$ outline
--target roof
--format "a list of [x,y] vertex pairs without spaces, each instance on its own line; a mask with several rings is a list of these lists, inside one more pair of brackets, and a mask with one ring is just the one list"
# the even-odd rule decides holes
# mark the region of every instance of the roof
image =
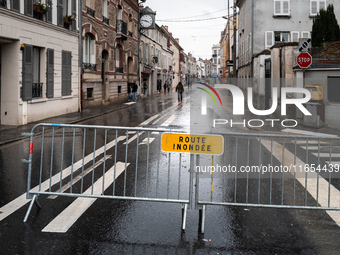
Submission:
[[340,68],[340,65],[334,64],[317,63],[312,63],[310,67],[308,68],[301,68],[297,65],[293,67],[293,70],[304,69],[323,69],[336,68]]
[[260,56],[261,55],[271,55],[271,51],[268,49],[266,49],[254,55],[253,58],[256,58]]

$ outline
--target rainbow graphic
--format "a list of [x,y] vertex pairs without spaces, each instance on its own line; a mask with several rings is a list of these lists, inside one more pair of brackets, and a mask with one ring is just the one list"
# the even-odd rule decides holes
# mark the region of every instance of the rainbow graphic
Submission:
[[[221,105],[222,106],[223,106],[222,103],[221,99],[219,95],[215,89],[211,86],[207,84],[201,82],[197,82],[200,84],[205,86],[211,90],[217,97],[218,98]],[[206,93],[210,95],[210,96],[213,100],[215,104],[216,105],[217,105],[216,101],[212,93],[206,89],[199,87],[197,87],[197,88],[202,90],[206,92]]]

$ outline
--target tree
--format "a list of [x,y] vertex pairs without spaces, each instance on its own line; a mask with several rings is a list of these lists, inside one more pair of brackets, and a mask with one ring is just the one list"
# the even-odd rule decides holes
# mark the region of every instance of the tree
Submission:
[[337,20],[334,13],[334,7],[332,4],[328,5],[327,10],[321,9],[313,21],[312,34],[312,46],[315,47],[320,47],[322,46],[324,42],[332,42],[339,41],[340,39],[340,28]]

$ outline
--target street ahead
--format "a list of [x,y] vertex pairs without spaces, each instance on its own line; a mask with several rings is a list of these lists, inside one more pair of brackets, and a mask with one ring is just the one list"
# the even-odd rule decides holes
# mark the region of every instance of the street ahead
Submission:
[[[340,247],[338,240],[340,212],[327,212],[323,210],[314,210],[259,208],[248,206],[228,206],[208,205],[205,216],[205,234],[198,233],[199,217],[198,210],[188,210],[187,215],[185,232],[181,231],[182,209],[180,204],[126,200],[44,196],[39,196],[40,210],[34,205],[26,223],[23,220],[30,201],[26,199],[27,175],[27,164],[20,163],[22,158],[28,158],[29,141],[25,140],[4,146],[0,150],[0,254],[231,254],[337,254]],[[105,153],[103,149],[105,138],[102,131],[97,133],[95,147],[93,133],[86,134],[86,146],[82,147],[84,134],[80,132],[68,132],[62,133],[60,129],[55,133],[53,176],[57,175],[60,180],[60,169],[63,169],[64,176],[62,190],[69,193],[71,187],[77,190],[81,184],[80,170],[82,165],[83,148],[88,160],[84,166],[84,191],[91,186],[92,170],[96,169],[93,175],[94,190],[104,190],[106,195],[112,194],[142,197],[154,197],[158,186],[160,197],[186,200],[189,196],[189,182],[190,154],[171,154],[160,152],[160,134],[156,132],[139,133],[130,131],[127,138],[124,133],[108,134]],[[230,107],[232,101],[229,93],[220,93],[225,108],[209,109],[208,119],[196,119],[194,112],[201,111],[192,100],[200,92],[195,85],[190,91],[186,88],[182,105],[177,103],[177,94],[159,95],[144,99],[136,104],[132,103],[126,108],[78,124],[93,125],[179,129],[197,132],[202,130],[215,119],[233,119]],[[269,186],[272,185],[272,202],[280,204],[281,200],[289,204],[293,192],[299,194],[296,199],[307,196],[308,204],[323,203],[322,198],[316,198],[313,192],[315,186],[297,182],[292,190],[292,179],[286,178],[282,187],[280,178],[275,178],[272,183],[265,177],[260,184],[257,178],[241,179],[236,183],[234,179],[216,174],[213,178],[213,193],[211,193],[211,174],[205,173],[200,176],[200,201],[219,200],[244,202],[245,197],[252,203],[260,197],[257,188],[261,185],[261,201],[265,203],[268,198]],[[279,154],[275,153],[275,148],[282,147],[282,142],[274,144],[273,160],[270,156],[270,146],[265,141],[254,138],[247,143],[241,137],[237,145],[234,138],[227,138],[225,142],[224,158],[216,156],[214,164],[227,165],[238,157],[235,162],[246,159],[249,165],[259,165],[259,152],[264,164],[280,165],[282,160]],[[329,149],[327,144],[322,144],[321,153],[315,144],[310,144],[307,151],[305,143],[297,143],[297,157],[304,162],[307,154],[310,160],[315,159],[317,152],[322,156],[320,164],[326,164]],[[74,165],[81,164],[74,171],[73,183],[70,185],[70,177],[65,174],[72,163],[72,154],[62,155],[61,140],[64,136],[66,150],[72,146],[74,136],[75,146]],[[105,174],[112,177],[117,148],[116,183],[106,178],[105,188],[101,186],[103,175],[103,166],[105,161]],[[48,191],[50,180],[50,166],[47,161],[42,163],[44,167],[41,183],[46,183]],[[230,132],[255,132],[239,125],[235,127],[226,126],[220,127],[219,131]],[[292,141],[286,141],[286,155],[292,158],[295,148]],[[52,146],[51,133],[47,133],[44,142],[44,147],[47,152]],[[34,152],[40,151],[42,139],[40,135],[34,138]],[[201,156],[200,165],[211,164],[212,156]],[[333,182],[331,187],[338,194],[339,182]],[[35,159],[32,168],[39,169],[40,161]],[[38,177],[32,180],[33,187],[39,183]],[[338,148],[336,144],[332,147],[335,154]],[[326,178],[321,177],[320,183],[327,182]],[[97,153],[93,164],[93,151]],[[128,144],[128,155],[124,154]],[[136,162],[137,148],[139,157]],[[52,190],[60,188],[52,186]],[[60,164],[61,157],[64,162]]]

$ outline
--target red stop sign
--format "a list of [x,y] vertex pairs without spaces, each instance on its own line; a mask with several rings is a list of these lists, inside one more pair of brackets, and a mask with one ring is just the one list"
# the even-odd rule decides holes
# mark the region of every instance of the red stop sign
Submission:
[[179,76],[180,76],[180,73],[176,74]]
[[300,68],[308,68],[312,63],[312,56],[307,52],[304,52],[300,53],[297,57],[297,63]]

